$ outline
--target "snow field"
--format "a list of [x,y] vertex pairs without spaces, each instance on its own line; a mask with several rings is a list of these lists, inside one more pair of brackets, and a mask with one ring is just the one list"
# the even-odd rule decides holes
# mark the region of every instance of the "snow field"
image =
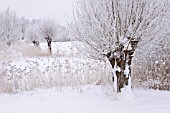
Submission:
[[[119,96],[116,101],[111,94],[111,92],[110,91],[110,95],[106,95],[103,91],[100,86],[82,86],[82,90],[81,92],[77,92],[77,90],[73,90],[72,88],[65,87],[63,91],[56,91],[55,88],[46,90],[37,90],[37,92],[34,91],[16,94],[13,95],[5,94],[0,95],[0,113],[126,113],[169,113],[170,111],[170,106],[169,108],[170,102],[170,93],[167,91],[161,91],[137,89],[133,90],[133,94],[135,98],[131,99],[122,99],[123,94],[119,95]],[[125,95],[129,98],[130,95]],[[128,93],[127,91],[124,92]]]
[[[37,88],[46,88],[57,87],[61,89],[62,89],[63,86],[73,86],[89,84],[96,84],[101,85],[110,84],[111,75],[111,71],[108,69],[111,69],[109,65],[103,62],[85,58],[77,51],[74,45],[70,42],[55,42],[57,43],[52,43],[52,48],[53,54],[52,56],[46,55],[42,56],[37,53],[36,46],[35,48],[34,46],[35,50],[31,49],[33,52],[31,53],[35,53],[33,57],[28,56],[24,56],[25,52],[29,52],[30,47],[34,47],[31,45],[25,45],[21,43],[20,42],[21,48],[16,48],[14,44],[9,51],[17,51],[18,54],[11,54],[12,57],[13,55],[13,59],[4,60],[4,62],[2,59],[0,66],[0,93],[8,92],[9,93],[18,93],[18,92],[34,90]],[[40,51],[44,52],[48,51],[48,47],[45,43],[41,43],[43,44],[40,44]],[[24,51],[19,51],[17,50],[24,48],[22,49],[28,48]],[[6,54],[7,57],[10,54]]]

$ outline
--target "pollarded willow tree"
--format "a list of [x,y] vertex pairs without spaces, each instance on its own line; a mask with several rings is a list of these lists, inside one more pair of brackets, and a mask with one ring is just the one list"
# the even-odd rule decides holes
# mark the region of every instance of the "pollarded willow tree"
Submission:
[[39,30],[40,34],[46,41],[48,45],[48,48],[51,55],[52,51],[52,47],[51,46],[52,42],[52,40],[53,42],[56,37],[58,32],[58,28],[59,26],[55,21],[54,19],[44,19],[40,25]]
[[84,50],[86,55],[92,58],[98,59],[102,59],[107,58],[109,61],[112,67],[113,74],[114,88],[116,92],[120,92],[122,88],[130,83],[131,69],[131,65],[135,50],[141,45],[151,40],[156,36],[158,32],[161,32],[160,25],[163,21],[166,14],[167,9],[169,5],[168,1],[165,0],[160,2],[157,0],[151,1],[153,0],[81,0],[75,4],[73,29],[73,36],[77,39],[83,43],[81,50]]

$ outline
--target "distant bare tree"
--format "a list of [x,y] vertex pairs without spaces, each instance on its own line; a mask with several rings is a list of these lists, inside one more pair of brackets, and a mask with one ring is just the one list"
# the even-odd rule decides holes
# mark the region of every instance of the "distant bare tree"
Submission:
[[12,11],[9,8],[4,11],[0,12],[0,40],[3,41],[9,46],[12,44],[10,43],[19,39],[19,37],[21,29],[21,25],[17,16],[16,17],[16,13]]
[[36,25],[30,25],[27,29],[26,33],[27,35],[27,40],[31,41],[35,46],[39,46],[39,42],[40,36],[39,35],[38,26]]
[[22,37],[21,35],[22,38],[20,39],[24,40],[25,38],[26,33],[28,25],[30,24],[30,21],[26,19],[23,17],[20,19],[21,27],[21,31]]
[[159,0],[153,0],[155,1],[149,0],[85,0],[77,2],[76,7],[74,11],[74,24],[72,28],[74,33],[73,32],[73,36],[78,40],[83,43],[81,50],[87,51],[85,54],[92,58],[98,59],[102,59],[107,58],[112,66],[114,86],[115,91],[121,92],[121,88],[130,83],[131,70],[131,66],[132,60],[134,53],[138,47],[145,44],[145,42],[148,42],[158,35],[158,33],[164,30],[160,28],[160,24],[163,23],[164,17],[166,14],[166,10],[169,6],[168,1],[164,0],[160,2]]
[[48,47],[50,54],[52,53],[52,49],[51,44],[52,42],[56,36],[57,35],[58,25],[55,21],[56,20],[50,19],[47,19],[43,20],[40,26],[40,34],[46,41],[48,45]]

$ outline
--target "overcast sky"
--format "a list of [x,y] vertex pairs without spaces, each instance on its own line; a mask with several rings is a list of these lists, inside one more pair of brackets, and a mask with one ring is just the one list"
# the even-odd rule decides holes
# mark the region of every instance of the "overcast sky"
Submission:
[[60,24],[65,25],[67,24],[66,20],[70,21],[70,17],[72,14],[72,1],[74,0],[0,0],[0,9],[3,10],[9,7],[10,7],[10,9],[16,12],[18,16],[22,16],[27,18],[30,19],[34,19],[41,18],[43,19],[45,17],[55,18]]

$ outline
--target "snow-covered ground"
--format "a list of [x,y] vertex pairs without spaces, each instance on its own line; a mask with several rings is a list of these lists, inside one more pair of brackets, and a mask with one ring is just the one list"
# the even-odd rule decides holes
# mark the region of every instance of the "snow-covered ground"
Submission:
[[[166,91],[161,91],[138,89],[134,89],[133,92],[129,91],[127,87],[122,91],[121,95],[118,93],[116,100],[114,95],[112,83],[110,83],[110,76],[109,65],[107,65],[102,62],[86,59],[80,55],[71,43],[67,42],[68,43],[59,43],[53,44],[53,56],[39,56],[31,57],[22,55],[22,51],[20,54],[11,54],[12,48],[4,53],[6,56],[2,55],[2,60],[0,64],[0,72],[1,76],[0,81],[0,113],[170,113],[170,92]],[[46,51],[47,47],[42,44],[41,47],[42,51]],[[5,53],[10,53],[11,60],[8,59],[8,54]],[[8,61],[4,60],[5,57],[7,57]],[[37,53],[34,50],[33,53]],[[16,60],[13,56],[16,56]],[[2,53],[5,51],[1,51]]]
[[102,90],[100,87],[94,87],[92,88],[88,87],[84,87],[81,91],[77,92],[77,90],[66,88],[67,89],[61,92],[54,89],[45,90],[41,90],[32,92],[28,92],[20,94],[8,95],[10,94],[4,94],[0,95],[0,113],[170,113],[170,92],[166,91],[144,90],[135,90],[133,91],[134,95],[133,98],[129,99],[123,98],[119,95],[118,99],[114,100],[112,95],[106,95]]

